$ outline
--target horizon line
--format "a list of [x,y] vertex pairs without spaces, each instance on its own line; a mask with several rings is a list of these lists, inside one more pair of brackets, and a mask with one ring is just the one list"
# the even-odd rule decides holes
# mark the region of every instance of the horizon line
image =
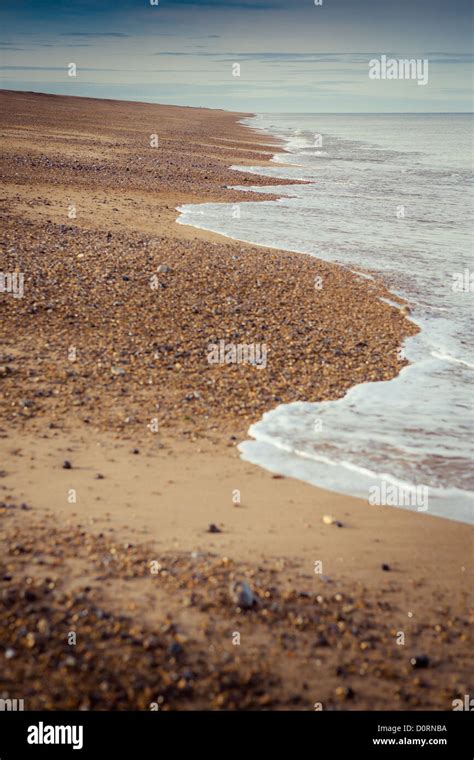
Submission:
[[216,110],[247,115],[251,114],[255,116],[259,114],[267,115],[278,114],[313,115],[431,115],[474,115],[474,110],[470,111],[262,111],[243,111],[227,108],[214,106],[178,104],[174,103],[143,100],[130,100],[126,98],[114,97],[98,97],[87,95],[75,95],[42,91],[4,88],[0,87],[0,92],[9,93],[19,93],[50,96],[54,97],[71,98],[80,98],[101,101],[108,101],[163,106],[170,106],[180,108],[188,108],[197,109]]

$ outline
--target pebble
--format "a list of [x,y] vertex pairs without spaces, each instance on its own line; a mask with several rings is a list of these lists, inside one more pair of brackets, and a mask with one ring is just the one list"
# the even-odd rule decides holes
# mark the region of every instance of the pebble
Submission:
[[39,632],[43,635],[48,636],[50,635],[50,627],[48,622],[45,618],[41,618],[38,622],[37,624],[37,628]]
[[355,695],[354,690],[350,687],[343,687],[341,686],[336,688],[335,693],[338,698],[344,700],[350,700],[354,699]]
[[427,668],[430,663],[429,657],[423,653],[422,655],[418,655],[410,659],[410,663],[414,669],[418,669]]
[[338,527],[343,527],[343,523],[338,520],[336,520],[333,516],[329,515],[324,515],[322,519],[323,523],[329,525],[335,525]]
[[36,644],[36,637],[35,633],[31,632],[28,632],[25,637],[25,645],[30,649],[34,648]]
[[168,651],[170,655],[170,656],[176,659],[180,657],[184,652],[184,650],[181,644],[177,642],[174,642],[169,646]]
[[257,600],[249,585],[244,581],[239,581],[231,586],[231,595],[234,602],[242,609],[250,609],[256,604]]

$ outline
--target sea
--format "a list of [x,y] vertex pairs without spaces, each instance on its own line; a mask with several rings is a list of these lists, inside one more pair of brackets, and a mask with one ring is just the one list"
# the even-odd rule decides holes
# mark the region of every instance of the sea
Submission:
[[[340,264],[363,277],[381,276],[391,292],[406,299],[420,332],[405,341],[402,350],[409,363],[394,380],[353,386],[344,397],[333,401],[284,403],[268,410],[248,431],[248,438],[238,446],[242,458],[273,472],[299,479],[331,491],[358,496],[375,505],[382,503],[474,524],[474,473],[473,312],[474,288],[473,215],[473,115],[467,114],[260,114],[242,121],[265,136],[279,137],[286,151],[275,155],[268,166],[235,166],[237,189],[282,195],[275,201],[197,204],[181,206],[178,222],[218,232],[235,239],[309,255]],[[274,178],[272,187],[243,187],[238,184],[239,170]],[[286,179],[305,179],[308,184],[285,186]]]

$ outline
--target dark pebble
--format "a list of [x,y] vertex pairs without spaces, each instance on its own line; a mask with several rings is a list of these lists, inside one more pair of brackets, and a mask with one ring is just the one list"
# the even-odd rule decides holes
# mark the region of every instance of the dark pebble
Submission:
[[173,642],[169,647],[168,651],[170,655],[171,656],[175,658],[176,658],[183,654],[183,647],[177,642]]
[[411,658],[410,663],[414,669],[427,668],[430,663],[428,655],[419,655]]
[[220,533],[222,532],[220,528],[214,524],[210,524],[207,530],[208,533]]
[[303,701],[302,697],[301,696],[296,694],[296,695],[291,696],[289,700],[289,703],[293,705],[298,705],[302,703]]
[[320,647],[324,647],[329,646],[329,642],[327,638],[323,635],[322,634],[314,641],[314,646]]

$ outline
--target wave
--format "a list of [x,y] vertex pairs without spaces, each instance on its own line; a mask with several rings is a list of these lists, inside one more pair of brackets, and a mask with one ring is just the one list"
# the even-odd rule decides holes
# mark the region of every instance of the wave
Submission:
[[[293,151],[275,155],[272,166],[232,166],[234,170],[263,175],[276,180],[273,186],[237,187],[242,190],[284,195],[276,201],[244,202],[239,220],[224,212],[236,204],[208,204],[180,207],[180,223],[213,230],[228,237],[261,246],[297,251],[346,266],[349,270],[368,280],[375,278],[358,267],[380,275],[392,293],[409,301],[413,319],[422,332],[404,342],[410,364],[392,381],[354,385],[342,400],[282,405],[266,413],[248,432],[252,438],[238,445],[242,457],[264,468],[332,490],[366,498],[369,486],[384,481],[409,490],[425,485],[432,496],[429,513],[473,523],[473,486],[468,476],[471,457],[468,372],[474,365],[454,354],[465,354],[464,336],[470,333],[465,321],[465,306],[446,284],[450,271],[460,271],[463,248],[470,243],[467,221],[465,189],[445,179],[454,173],[450,166],[434,170],[433,165],[440,157],[426,152],[426,144],[438,152],[440,127],[422,117],[419,129],[410,131],[410,139],[416,142],[407,149],[405,130],[396,128],[385,118],[380,140],[387,145],[374,150],[377,116],[352,126],[349,120],[325,117],[332,129],[323,150],[331,153],[329,162],[308,144],[295,146],[294,133],[285,123],[296,117],[267,118],[261,116],[257,128],[282,138]],[[321,413],[327,421],[324,437],[311,434],[311,419]],[[317,121],[311,129],[298,128],[303,136],[323,132],[322,117],[307,117]],[[284,179],[303,179],[307,184],[284,186]],[[406,210],[406,218],[395,217],[399,207]],[[359,139],[363,124],[369,139]],[[458,128],[455,144],[463,143]],[[442,155],[443,162],[460,159]],[[410,174],[410,186],[406,188],[406,174]],[[399,308],[398,302],[382,299]]]
[[470,368],[474,368],[474,363],[471,363],[465,360],[454,357],[448,354],[442,354],[432,350],[431,355],[434,357],[442,360],[459,364],[463,365]]

